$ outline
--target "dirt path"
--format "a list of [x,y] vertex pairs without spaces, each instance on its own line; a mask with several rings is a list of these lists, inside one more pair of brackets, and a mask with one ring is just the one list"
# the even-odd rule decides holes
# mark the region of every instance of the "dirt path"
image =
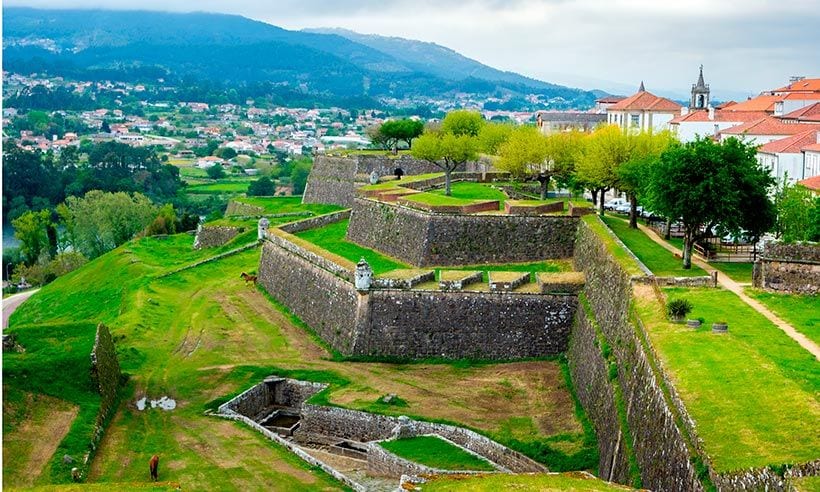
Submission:
[[[745,294],[744,285],[736,282],[726,275],[718,271],[706,262],[693,256],[691,262],[709,273],[717,272],[718,283],[723,287],[739,296],[743,301],[773,323],[801,346],[820,360],[820,347],[815,343],[788,323],[777,316],[761,303]],[[642,224],[638,224],[639,229],[643,231],[648,237],[669,251],[681,256],[683,252],[662,239],[654,230]]]
[[22,303],[39,290],[39,288],[10,296],[2,300],[2,328],[3,330],[7,329],[10,316]]

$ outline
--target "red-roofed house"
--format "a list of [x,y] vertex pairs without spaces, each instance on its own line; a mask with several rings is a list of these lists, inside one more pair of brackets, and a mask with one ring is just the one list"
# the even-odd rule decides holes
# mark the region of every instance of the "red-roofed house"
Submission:
[[813,176],[813,174],[806,174],[806,166],[804,162],[804,148],[817,143],[818,135],[818,129],[810,129],[794,135],[764,144],[758,149],[757,156],[758,161],[762,166],[771,170],[773,176],[779,179],[787,179],[792,183],[805,178]]
[[688,111],[684,108],[684,113],[672,119],[669,123],[669,129],[676,134],[679,140],[683,142],[693,141],[698,136],[716,136],[720,131],[746,123],[766,118],[768,114],[764,112],[754,111],[723,111],[710,108],[706,110]]
[[614,104],[607,108],[607,123],[617,125],[623,129],[656,130],[666,130],[670,120],[680,113],[681,105],[668,99],[657,96],[645,90],[642,82],[639,91],[635,94]]
[[720,139],[726,138],[731,136],[744,139],[745,141],[755,143],[761,145],[793,135],[813,129],[817,129],[817,125],[805,124],[785,123],[774,117],[766,117],[761,119],[739,125],[720,131],[718,135]]
[[820,101],[811,105],[793,111],[781,117],[781,121],[788,123],[820,123]]

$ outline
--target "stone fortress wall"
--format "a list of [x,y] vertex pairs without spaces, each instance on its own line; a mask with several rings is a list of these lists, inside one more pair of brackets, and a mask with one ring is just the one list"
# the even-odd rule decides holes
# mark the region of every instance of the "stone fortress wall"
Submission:
[[775,242],[770,242],[765,245],[763,253],[754,265],[753,282],[755,287],[781,292],[805,294],[820,294],[820,243],[798,243],[790,244]]
[[[394,175],[395,169],[401,169],[405,175],[414,175],[441,172],[441,169],[426,161],[416,159],[407,155],[392,156],[384,155],[359,155],[341,156],[323,155],[315,158],[306,186],[303,198],[304,203],[317,203],[334,204],[346,207],[352,206],[356,187],[367,183],[370,174],[374,172],[381,177]],[[492,167],[488,162],[469,162],[455,171],[478,172],[490,171]]]
[[355,198],[347,238],[357,243],[383,252],[418,266],[447,265],[468,265],[486,263],[527,262],[570,258],[573,256],[578,218],[566,216],[479,215],[438,214],[416,210],[396,204],[386,203],[364,198]]
[[270,294],[285,305],[335,349],[347,356],[414,358],[439,357],[444,358],[515,359],[556,355],[565,351],[577,301],[574,295],[550,295],[509,292],[457,292],[389,289],[358,292],[351,281],[352,272],[280,237],[276,236],[264,242],[259,267],[259,281]]

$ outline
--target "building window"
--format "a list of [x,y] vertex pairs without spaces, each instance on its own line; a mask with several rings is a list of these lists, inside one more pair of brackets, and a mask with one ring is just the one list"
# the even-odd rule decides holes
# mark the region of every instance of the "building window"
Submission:
[[638,126],[639,124],[639,115],[637,114],[631,114],[630,117],[630,122],[631,126]]

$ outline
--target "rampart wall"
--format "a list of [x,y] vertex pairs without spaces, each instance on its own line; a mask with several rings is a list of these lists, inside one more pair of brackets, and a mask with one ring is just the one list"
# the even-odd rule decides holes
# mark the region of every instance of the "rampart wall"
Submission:
[[230,241],[241,232],[240,228],[231,226],[200,226],[197,230],[194,241],[193,249],[212,248],[222,246]]
[[573,256],[578,218],[563,216],[450,215],[424,212],[393,204],[388,204],[358,197],[354,202],[347,239],[401,259],[418,266],[449,265],[462,265],[491,263],[541,261],[547,259],[569,258]]
[[676,410],[664,395],[661,385],[668,384],[652,365],[646,351],[642,328],[636,325],[630,313],[632,294],[631,277],[607,250],[603,240],[583,221],[578,229],[575,257],[576,269],[584,272],[586,279],[584,294],[589,304],[590,313],[579,311],[568,355],[573,382],[582,403],[594,423],[599,441],[600,459],[599,471],[602,478],[625,482],[633,481],[639,473],[642,486],[655,490],[698,491],[703,490],[690,457],[691,453],[682,430],[676,423]]
[[272,233],[264,243],[259,268],[259,281],[270,294],[286,306],[335,349],[347,356],[362,356],[408,358],[440,357],[444,358],[515,359],[555,355],[565,351],[577,303],[577,296],[556,294],[552,295],[505,292],[456,292],[388,289],[359,293],[351,282],[351,271],[330,260],[289,241],[286,235]]

